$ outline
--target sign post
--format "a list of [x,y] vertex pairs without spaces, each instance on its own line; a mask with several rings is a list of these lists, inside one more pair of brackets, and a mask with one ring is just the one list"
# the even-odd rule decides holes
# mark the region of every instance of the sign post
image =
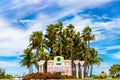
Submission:
[[78,72],[78,68],[79,60],[75,60],[74,62],[76,66],[76,77],[79,78]]
[[84,68],[83,67],[84,61],[80,61],[80,65],[82,66],[82,71],[81,74],[83,80],[84,78]]
[[44,66],[45,60],[42,60],[38,62],[39,68],[39,72],[44,72],[43,68]]

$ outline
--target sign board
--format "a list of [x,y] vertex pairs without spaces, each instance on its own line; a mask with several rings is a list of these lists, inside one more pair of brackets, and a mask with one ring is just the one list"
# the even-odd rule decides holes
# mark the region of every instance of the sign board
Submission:
[[61,75],[72,75],[71,62],[71,60],[64,60],[64,57],[60,56],[56,56],[55,58],[54,56],[54,60],[48,60],[47,63],[47,72],[51,72],[51,73],[55,72],[59,72],[63,74]]

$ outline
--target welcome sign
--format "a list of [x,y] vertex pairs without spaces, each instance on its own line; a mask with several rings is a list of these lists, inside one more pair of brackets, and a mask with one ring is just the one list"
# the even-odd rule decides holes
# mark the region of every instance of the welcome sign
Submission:
[[64,60],[64,57],[60,56],[56,56],[55,58],[54,56],[54,60],[48,60],[47,65],[47,72],[52,72],[50,73],[57,72],[62,73],[62,75],[72,75],[71,64],[71,60]]
[[[64,57],[60,56],[56,56],[55,58],[54,56],[54,60],[48,60],[47,63],[47,72],[54,73],[52,72],[57,72],[62,74],[63,75],[70,75],[71,76],[72,75],[72,71],[71,60],[64,60]],[[82,67],[82,71],[81,76],[82,74],[82,79],[84,79],[84,68],[83,67],[84,61],[74,60],[74,61],[76,68],[76,77],[79,78],[78,72],[78,70],[79,72],[78,67],[79,62]],[[43,69],[45,61],[46,60],[41,60],[38,62],[39,68],[39,72],[44,72]]]

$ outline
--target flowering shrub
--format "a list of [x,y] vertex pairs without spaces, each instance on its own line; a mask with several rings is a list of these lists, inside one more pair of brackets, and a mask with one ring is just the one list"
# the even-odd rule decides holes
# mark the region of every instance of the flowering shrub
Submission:
[[73,76],[61,75],[57,73],[31,73],[33,74],[29,74],[25,76],[24,76],[22,80],[26,80],[35,79],[73,79],[77,78]]

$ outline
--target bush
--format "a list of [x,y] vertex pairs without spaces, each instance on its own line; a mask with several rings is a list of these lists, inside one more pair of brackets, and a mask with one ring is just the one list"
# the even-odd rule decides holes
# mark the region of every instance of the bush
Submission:
[[1,68],[0,69],[0,79],[11,79],[12,77],[12,75],[6,74],[6,73],[5,69]]
[[11,79],[12,77],[13,76],[8,74],[4,77],[7,79]]
[[61,75],[57,73],[51,73],[53,74],[49,73],[33,73],[31,74],[25,75],[22,80],[26,80],[35,79],[74,79],[77,78],[73,76]]
[[106,79],[106,74],[103,70],[100,74],[100,79]]

